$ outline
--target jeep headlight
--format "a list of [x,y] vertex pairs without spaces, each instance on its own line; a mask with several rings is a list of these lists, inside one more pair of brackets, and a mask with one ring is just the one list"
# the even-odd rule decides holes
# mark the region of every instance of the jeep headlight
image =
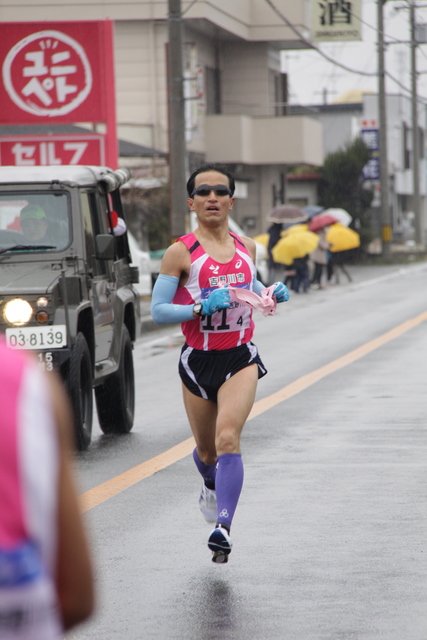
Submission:
[[25,300],[17,298],[6,303],[3,310],[3,316],[6,322],[15,326],[23,326],[29,322],[33,314],[33,310],[30,304]]

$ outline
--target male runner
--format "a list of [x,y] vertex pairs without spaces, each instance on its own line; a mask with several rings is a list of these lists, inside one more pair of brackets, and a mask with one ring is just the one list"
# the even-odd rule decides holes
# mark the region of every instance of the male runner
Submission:
[[[201,510],[207,521],[216,523],[207,543],[213,553],[212,562],[225,563],[231,550],[230,528],[243,484],[243,465],[240,450],[240,435],[253,404],[258,380],[267,372],[251,339],[254,329],[251,308],[231,301],[227,286],[242,287],[259,293],[266,287],[256,279],[255,256],[255,244],[252,239],[231,234],[228,228],[228,215],[233,206],[235,185],[233,177],[226,168],[215,165],[206,165],[193,172],[187,183],[189,209],[197,214],[198,226],[195,232],[182,237],[165,252],[152,297],[152,317],[158,323],[181,322],[186,341],[181,352],[179,371],[182,380],[184,404],[196,444],[193,454],[195,463],[204,481],[199,502]],[[275,283],[274,294],[278,303],[288,300],[289,294],[284,283]]]

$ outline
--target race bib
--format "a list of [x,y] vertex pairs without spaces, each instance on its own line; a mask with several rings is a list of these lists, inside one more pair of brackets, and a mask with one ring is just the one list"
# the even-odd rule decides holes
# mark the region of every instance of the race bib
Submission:
[[[203,332],[213,333],[224,332],[234,332],[249,329],[251,325],[251,309],[235,301],[231,301],[231,308],[226,308],[218,311],[208,316],[201,316],[200,323],[200,330]],[[214,289],[202,289],[202,299],[208,299],[210,292]]]

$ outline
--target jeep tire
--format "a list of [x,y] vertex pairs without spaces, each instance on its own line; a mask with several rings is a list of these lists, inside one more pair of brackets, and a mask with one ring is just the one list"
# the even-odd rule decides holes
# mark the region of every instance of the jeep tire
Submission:
[[93,403],[92,376],[92,367],[90,354],[86,339],[82,332],[78,332],[75,345],[72,348],[66,380],[69,394],[74,414],[75,437],[77,449],[80,451],[86,450],[90,444],[92,431]]
[[95,393],[99,423],[103,432],[107,434],[125,434],[130,432],[133,426],[134,419],[135,391],[134,369],[133,364],[132,344],[127,327],[123,326],[122,330],[119,366],[118,370],[112,374],[100,385],[95,388]]

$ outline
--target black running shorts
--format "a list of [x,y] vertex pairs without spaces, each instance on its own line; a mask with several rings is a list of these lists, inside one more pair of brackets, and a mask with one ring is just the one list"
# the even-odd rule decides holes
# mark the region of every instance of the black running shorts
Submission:
[[258,364],[258,379],[262,378],[267,372],[261,360],[256,346],[251,342],[230,349],[205,351],[192,348],[185,344],[182,349],[179,364],[179,373],[183,383],[190,392],[202,398],[217,402],[217,392],[225,381],[242,369],[253,364]]

